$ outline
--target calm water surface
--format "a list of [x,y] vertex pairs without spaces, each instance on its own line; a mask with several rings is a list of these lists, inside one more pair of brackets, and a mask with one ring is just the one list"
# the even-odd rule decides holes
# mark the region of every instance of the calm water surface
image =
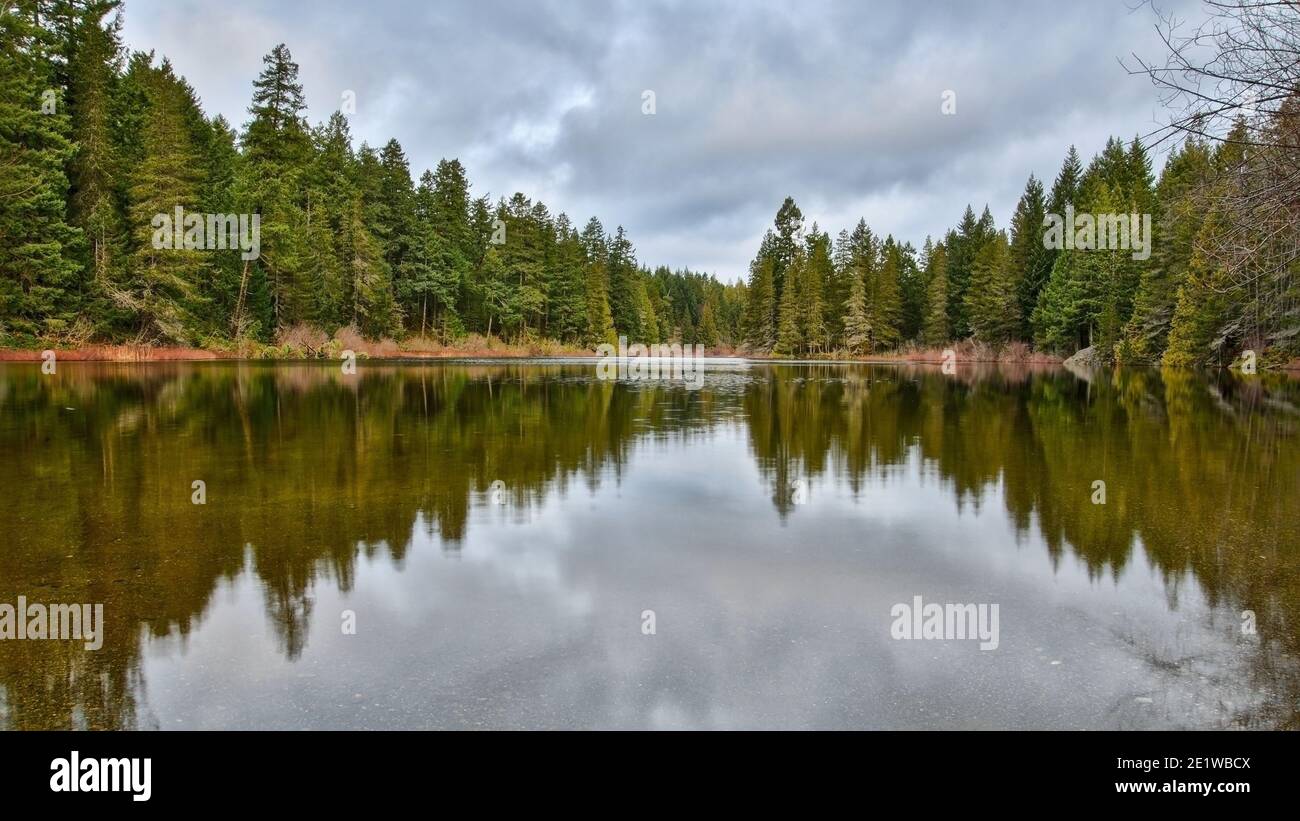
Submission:
[[[1294,380],[1132,372],[1083,379],[1064,370],[968,369],[949,377],[932,368],[848,365],[724,365],[708,371],[704,386],[596,380],[594,364],[363,364],[353,377],[331,364],[62,364],[48,377],[34,365],[0,365],[0,602],[103,602],[107,640],[96,652],[76,642],[0,640],[0,728],[1079,728],[1296,727],[1300,720],[1300,393]],[[976,641],[895,641],[890,608],[920,595],[926,602],[999,604],[999,647],[982,651]],[[192,504],[193,481],[206,482],[206,505]],[[655,634],[642,634],[645,610],[655,611]],[[1106,504],[1094,504],[1095,481],[1105,481]]]

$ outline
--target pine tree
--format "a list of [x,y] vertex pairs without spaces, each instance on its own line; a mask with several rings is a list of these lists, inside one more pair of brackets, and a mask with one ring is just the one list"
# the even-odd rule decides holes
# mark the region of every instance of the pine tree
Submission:
[[607,257],[610,309],[617,332],[634,340],[639,336],[641,324],[635,288],[636,260],[631,242],[627,238],[624,228],[620,224],[609,243]]
[[873,330],[866,308],[866,290],[864,280],[861,276],[854,275],[850,281],[849,294],[844,307],[844,316],[843,323],[845,348],[852,354],[860,354],[869,351]]
[[1151,362],[1164,351],[1178,298],[1178,290],[1189,274],[1196,238],[1204,217],[1205,208],[1197,193],[1209,180],[1211,173],[1211,155],[1204,143],[1193,138],[1171,154],[1162,172],[1156,198],[1162,204],[1156,224],[1150,263],[1144,270],[1134,301],[1134,309],[1117,356],[1123,362]]
[[397,140],[391,138],[380,152],[380,174],[377,195],[378,228],[376,232],[392,282],[392,290],[403,315],[414,319],[422,308],[421,298],[427,291],[432,274],[429,262],[425,256],[428,250],[418,234],[416,216],[416,197],[405,152]]
[[848,299],[851,280],[851,241],[848,229],[843,229],[837,234],[831,257],[831,264],[824,296],[824,312],[829,348],[843,347],[844,330],[843,326],[844,314],[844,307]]
[[353,199],[350,213],[345,223],[342,243],[348,254],[345,276],[351,283],[351,323],[367,338],[380,338],[398,332],[400,314],[393,292],[391,278],[380,242],[374,237],[367,224],[363,199]]
[[774,219],[775,231],[772,241],[774,296],[778,302],[783,294],[786,278],[786,271],[793,263],[802,243],[803,216],[792,197],[786,196]]
[[96,325],[96,331],[112,333],[112,313],[105,289],[113,278],[120,277],[127,249],[122,191],[124,171],[114,129],[121,57],[119,0],[88,0],[82,5],[69,7],[71,19],[68,47],[68,107],[72,137],[78,149],[68,165],[69,186],[68,211],[71,223],[82,231],[86,239],[79,261],[89,282],[85,290],[88,299],[82,314]]
[[945,344],[952,339],[948,317],[947,278],[947,259],[945,243],[939,242],[927,257],[927,300],[926,313],[921,334],[924,345],[935,346]]
[[712,302],[705,302],[702,310],[700,324],[696,342],[710,348],[715,347],[719,344],[720,338]]
[[[150,108],[142,138],[143,158],[129,177],[130,222],[135,228],[135,249],[130,261],[130,272],[123,286],[110,288],[110,298],[133,317],[137,338],[147,341],[193,343],[200,298],[199,284],[206,267],[199,241],[204,231],[201,192],[204,181],[201,147],[189,127],[189,117],[199,109],[192,91],[184,81],[176,77],[166,60],[150,74],[148,85]],[[184,216],[179,227],[175,223],[178,208]],[[183,233],[183,242],[178,248],[175,234]]]
[[567,215],[561,214],[555,222],[554,254],[548,266],[549,277],[547,283],[548,336],[566,341],[580,341],[586,337],[588,329],[585,259],[581,239],[572,226]]
[[436,250],[430,262],[432,269],[429,296],[433,301],[432,310],[442,323],[444,335],[458,333],[463,324],[457,308],[472,271],[475,254],[474,232],[471,220],[470,187],[464,167],[457,159],[439,161],[433,175],[431,198],[427,198],[427,213],[423,217],[426,229],[436,237]]
[[352,321],[352,288],[350,251],[343,243],[345,225],[351,220],[354,207],[360,195],[355,179],[357,173],[348,121],[341,112],[335,111],[327,122],[313,131],[313,159],[306,173],[307,196],[305,221],[309,227],[310,237],[306,252],[308,276],[316,291],[310,295],[308,315],[317,326],[330,332]]
[[310,142],[302,114],[305,109],[302,87],[298,81],[298,68],[285,44],[279,44],[263,58],[264,67],[254,85],[253,99],[249,111],[253,118],[246,124],[241,143],[245,156],[245,173],[241,176],[239,198],[246,209],[261,215],[261,253],[254,266],[268,282],[271,291],[273,331],[306,319],[312,284],[304,281],[304,247],[306,219],[301,183],[310,154]]
[[1035,177],[1031,174],[1011,220],[1011,233],[1009,253],[1009,262],[1019,282],[1015,312],[1019,321],[1016,336],[1026,340],[1032,337],[1030,318],[1037,303],[1039,294],[1049,278],[1053,261],[1053,251],[1047,248],[1044,239],[1044,224],[1046,209],[1043,187]]
[[[899,327],[900,339],[905,342],[919,340],[921,336],[927,307],[926,276],[917,261],[915,248],[910,242],[898,245],[898,275],[901,304]],[[930,242],[928,236],[926,242]]]
[[800,286],[803,278],[803,271],[806,266],[801,249],[797,249],[791,263],[786,266],[784,290],[781,295],[777,328],[777,337],[773,352],[786,355],[795,355],[803,350],[805,341],[802,333],[800,320],[802,313]]
[[972,208],[968,205],[956,231],[948,240],[947,273],[948,322],[953,336],[963,339],[970,334],[969,322],[965,312],[965,294],[969,285],[972,263],[982,244],[979,225]]
[[[747,343],[756,351],[763,352],[772,350],[777,340],[776,312],[775,257],[760,250],[758,257],[751,263],[745,320],[745,334]],[[766,236],[772,237],[770,230]]]
[[811,352],[820,352],[829,346],[829,330],[826,323],[825,293],[832,277],[832,264],[830,256],[830,238],[815,225],[807,239],[802,275],[799,286],[800,306],[800,334],[805,345]]
[[985,244],[974,261],[970,286],[966,296],[966,309],[975,338],[983,343],[999,347],[1015,338],[1020,330],[1018,292],[1019,279],[1016,275],[1007,238],[1003,232],[998,232],[992,241]]
[[1082,172],[1081,162],[1075,146],[1070,145],[1061,169],[1054,182],[1048,201],[1049,212],[1057,215],[1064,216],[1067,205],[1074,205],[1080,183]]
[[0,176],[0,340],[29,344],[37,338],[60,334],[74,322],[79,308],[78,292],[81,268],[76,259],[82,234],[64,219],[69,182],[64,169],[76,149],[69,139],[70,123],[62,98],[54,84],[54,36],[39,23],[50,16],[51,2],[32,1],[0,7],[0,162],[5,170]]
[[589,344],[616,344],[618,334],[614,326],[609,300],[608,261],[608,238],[599,220],[593,216],[585,227],[580,239],[584,250],[585,263],[587,330]]
[[865,266],[867,309],[872,331],[871,350],[885,350],[897,347],[901,340],[900,328],[902,317],[901,281],[903,274],[902,250],[891,234],[880,247],[878,259]]
[[[226,120],[219,115],[207,122],[201,130],[200,153],[203,158],[203,181],[200,187],[200,208],[207,214],[232,214],[238,211],[235,200],[237,178],[242,160],[236,145],[236,135]],[[226,249],[209,250],[205,255],[206,270],[200,274],[199,291],[201,301],[205,306],[200,319],[200,332],[205,338],[224,339],[230,335],[230,320],[239,297],[244,262],[237,243],[230,244],[227,237]]]

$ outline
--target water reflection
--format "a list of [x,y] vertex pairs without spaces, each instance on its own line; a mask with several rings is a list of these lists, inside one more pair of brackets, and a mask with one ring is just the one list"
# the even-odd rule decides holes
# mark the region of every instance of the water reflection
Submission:
[[[97,653],[68,642],[0,641],[0,727],[413,726],[982,726],[997,727],[1296,726],[1300,691],[1300,534],[1295,515],[1300,479],[1300,392],[1293,381],[1130,372],[1085,379],[1057,369],[980,368],[945,377],[934,369],[830,365],[735,367],[709,371],[705,387],[596,381],[592,365],[364,366],[351,378],[329,365],[64,365],[51,377],[28,365],[0,368],[0,490],[9,503],[0,562],[0,601],[105,602],[107,638]],[[958,645],[890,642],[888,607],[921,592],[936,600],[1003,602],[1003,648],[985,656]],[[647,607],[658,612],[659,634],[641,636],[638,615]],[[342,610],[357,613],[358,636],[340,633]],[[1240,612],[1256,613],[1257,635],[1242,635]],[[191,504],[193,480],[206,482],[207,505]],[[1095,480],[1106,482],[1106,505],[1092,504]]]

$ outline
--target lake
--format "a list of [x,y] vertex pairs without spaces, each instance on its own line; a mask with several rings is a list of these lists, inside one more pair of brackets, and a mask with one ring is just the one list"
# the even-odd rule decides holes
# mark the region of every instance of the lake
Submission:
[[278,729],[283,728],[1297,728],[1300,713],[1300,382],[1281,377],[1141,371],[1080,375],[1058,368],[908,365],[717,363],[696,390],[675,381],[599,380],[594,363],[363,363],[349,376],[336,364],[211,363],[62,364],[49,376],[36,364],[0,364],[0,603],[103,604],[102,647],[50,637],[0,640],[0,728]]

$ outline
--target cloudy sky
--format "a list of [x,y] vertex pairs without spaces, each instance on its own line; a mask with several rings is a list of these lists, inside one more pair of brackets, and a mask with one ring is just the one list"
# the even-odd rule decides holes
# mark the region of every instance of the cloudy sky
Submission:
[[[124,38],[129,47],[164,54],[194,86],[207,110],[242,125],[262,55],[284,41],[300,65],[312,124],[327,118],[347,90],[355,93],[354,137],[378,146],[395,136],[407,151],[415,176],[445,156],[465,162],[475,195],[523,192],[582,224],[591,215],[627,228],[642,263],[704,270],[728,280],[743,276],[764,231],[786,195],[832,234],[864,217],[873,229],[919,243],[955,224],[966,204],[988,205],[1003,228],[1030,171],[1050,182],[1071,142],[1088,158],[1113,134],[1128,137],[1154,129],[1163,113],[1157,94],[1145,79],[1128,75],[1117,60],[1132,53],[1163,60],[1154,11],[1137,0],[1092,0],[1088,3],[778,2],[516,0],[512,2],[281,0],[126,0]],[[1201,14],[1196,0],[1156,0],[1160,10],[1194,21]],[[955,92],[956,114],[941,114],[944,91]],[[642,114],[646,90],[654,91],[655,114]]]

